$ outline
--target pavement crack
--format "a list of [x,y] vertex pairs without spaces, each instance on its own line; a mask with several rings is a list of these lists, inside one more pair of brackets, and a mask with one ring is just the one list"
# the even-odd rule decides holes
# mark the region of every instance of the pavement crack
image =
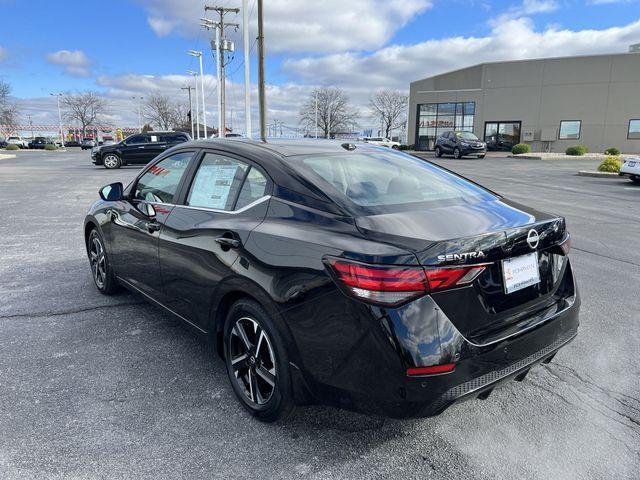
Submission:
[[572,250],[576,250],[581,252],[590,254],[611,260],[613,260],[629,265],[640,267],[640,264],[627,260],[622,259],[615,257],[599,253],[588,250],[574,246],[572,246]]
[[57,316],[62,316],[93,311],[118,307],[123,307],[141,305],[147,302],[128,302],[126,303],[121,303],[95,306],[83,308],[62,311],[42,312],[36,312],[20,314],[6,315],[0,315],[0,320],[10,320],[24,318],[35,318]]

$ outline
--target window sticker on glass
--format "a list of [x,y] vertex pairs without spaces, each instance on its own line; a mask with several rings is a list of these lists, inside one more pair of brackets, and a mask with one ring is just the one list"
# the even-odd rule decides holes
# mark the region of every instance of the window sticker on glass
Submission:
[[151,135],[151,142],[156,142],[158,141],[158,137],[154,135]]
[[224,164],[205,164],[203,163],[200,168],[195,179],[189,201],[189,205],[202,206],[217,209],[225,209],[229,200],[229,196],[239,165],[234,163]]

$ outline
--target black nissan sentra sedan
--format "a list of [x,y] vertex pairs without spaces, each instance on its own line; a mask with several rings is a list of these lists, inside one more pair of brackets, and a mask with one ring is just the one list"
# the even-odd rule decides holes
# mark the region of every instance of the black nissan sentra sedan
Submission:
[[570,237],[563,218],[522,206],[433,164],[405,154],[380,147],[324,141],[259,142],[246,140],[206,140],[181,144],[156,157],[126,188],[118,182],[104,187],[84,220],[86,245],[95,284],[103,294],[113,294],[121,286],[137,292],[176,316],[207,338],[225,363],[233,390],[244,407],[264,422],[283,418],[296,405],[318,402],[365,412],[401,417],[435,415],[459,399],[486,397],[503,380],[522,380],[533,366],[550,359],[577,334],[579,298],[569,258]]

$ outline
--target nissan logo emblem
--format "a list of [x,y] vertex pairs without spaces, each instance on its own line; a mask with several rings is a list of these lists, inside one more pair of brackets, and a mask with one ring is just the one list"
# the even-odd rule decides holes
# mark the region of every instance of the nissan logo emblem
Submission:
[[527,238],[527,242],[530,247],[535,250],[537,247],[539,243],[540,238],[538,233],[535,229],[531,229],[528,233]]

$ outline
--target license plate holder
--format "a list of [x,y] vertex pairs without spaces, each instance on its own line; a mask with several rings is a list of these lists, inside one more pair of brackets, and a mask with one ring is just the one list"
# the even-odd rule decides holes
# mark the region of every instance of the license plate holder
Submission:
[[534,252],[525,255],[509,258],[502,261],[502,266],[504,289],[505,293],[509,294],[540,283],[540,276],[538,258],[538,253]]

